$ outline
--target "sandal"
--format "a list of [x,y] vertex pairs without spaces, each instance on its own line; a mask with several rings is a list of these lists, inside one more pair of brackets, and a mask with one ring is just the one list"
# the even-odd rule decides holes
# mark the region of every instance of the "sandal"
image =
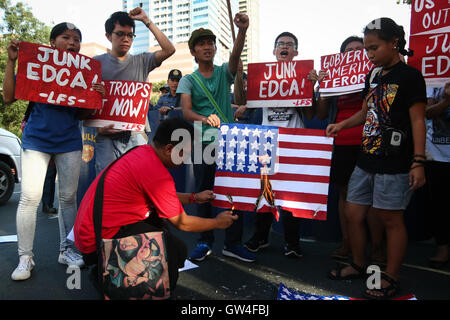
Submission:
[[[332,273],[333,270],[328,273],[328,278],[332,280],[349,280],[363,278],[365,277],[365,270],[364,268],[357,265],[352,262],[351,261],[349,265],[345,264],[337,265],[336,272],[334,276]],[[350,266],[358,272],[358,273],[351,274],[344,276],[341,275],[342,270],[348,266]]]
[[[384,300],[392,298],[398,292],[399,288],[399,282],[393,279],[385,273],[383,271],[381,274],[381,278],[385,280],[389,283],[389,286],[383,288],[375,289],[368,289],[364,292],[364,296],[369,299],[376,300]],[[368,290],[377,292],[383,294],[381,295],[374,295],[367,292],[370,291]]]

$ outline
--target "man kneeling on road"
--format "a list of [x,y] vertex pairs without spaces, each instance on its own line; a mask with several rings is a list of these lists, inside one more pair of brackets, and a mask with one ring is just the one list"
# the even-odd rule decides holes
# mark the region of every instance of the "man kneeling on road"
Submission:
[[[186,214],[182,205],[195,202],[199,204],[209,202],[215,197],[212,191],[207,190],[194,194],[188,194],[176,193],[175,184],[167,168],[173,168],[182,164],[175,164],[177,160],[190,158],[182,153],[190,150],[190,145],[182,149],[176,146],[185,140],[172,141],[172,135],[175,130],[182,129],[193,138],[193,127],[183,119],[176,118],[163,121],[160,125],[151,144],[137,147],[126,154],[111,166],[105,177],[103,203],[102,239],[108,239],[121,238],[135,234],[153,231],[166,219],[179,230],[193,232],[201,232],[214,229],[227,229],[238,217],[232,215],[231,211],[223,211],[214,218],[201,218]],[[84,196],[79,208],[74,228],[75,244],[83,255],[86,265],[93,265],[97,264],[96,242],[93,221],[93,212],[94,198],[98,182],[101,174],[93,182]],[[183,267],[187,254],[187,248],[183,241],[172,236],[176,240],[174,245],[166,249],[177,252],[168,252],[169,260],[170,288],[174,289],[178,276],[178,268]]]

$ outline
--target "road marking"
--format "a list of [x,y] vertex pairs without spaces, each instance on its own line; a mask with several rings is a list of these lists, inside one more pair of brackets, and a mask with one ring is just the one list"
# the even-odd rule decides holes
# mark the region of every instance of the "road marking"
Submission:
[[406,267],[414,268],[422,270],[427,271],[438,273],[444,274],[445,275],[450,276],[450,272],[445,271],[432,268],[419,266],[415,265],[407,264],[401,264]]
[[0,236],[0,243],[13,242],[15,242],[19,241],[17,239],[17,235],[9,235],[5,236]]

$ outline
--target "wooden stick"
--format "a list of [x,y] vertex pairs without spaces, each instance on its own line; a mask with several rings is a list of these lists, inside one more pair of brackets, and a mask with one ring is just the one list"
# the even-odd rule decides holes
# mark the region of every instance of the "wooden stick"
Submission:
[[230,0],[227,0],[227,4],[229,17],[231,30],[232,34],[232,38],[234,44],[235,41],[235,32],[233,19],[231,7]]

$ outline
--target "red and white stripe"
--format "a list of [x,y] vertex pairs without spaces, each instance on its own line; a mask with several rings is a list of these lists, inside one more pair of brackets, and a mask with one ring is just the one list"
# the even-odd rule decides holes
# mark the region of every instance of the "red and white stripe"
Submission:
[[[275,204],[291,212],[297,217],[326,220],[329,179],[333,143],[333,139],[325,136],[324,130],[308,129],[279,128],[278,138],[277,159],[275,165],[275,174],[268,176],[275,195]],[[217,171],[216,174],[214,191],[216,195],[213,205],[224,208],[231,208],[226,196],[227,194],[232,196],[235,210],[254,211],[256,200],[260,193],[260,175],[243,174]],[[271,211],[270,207],[262,197],[258,211]]]

